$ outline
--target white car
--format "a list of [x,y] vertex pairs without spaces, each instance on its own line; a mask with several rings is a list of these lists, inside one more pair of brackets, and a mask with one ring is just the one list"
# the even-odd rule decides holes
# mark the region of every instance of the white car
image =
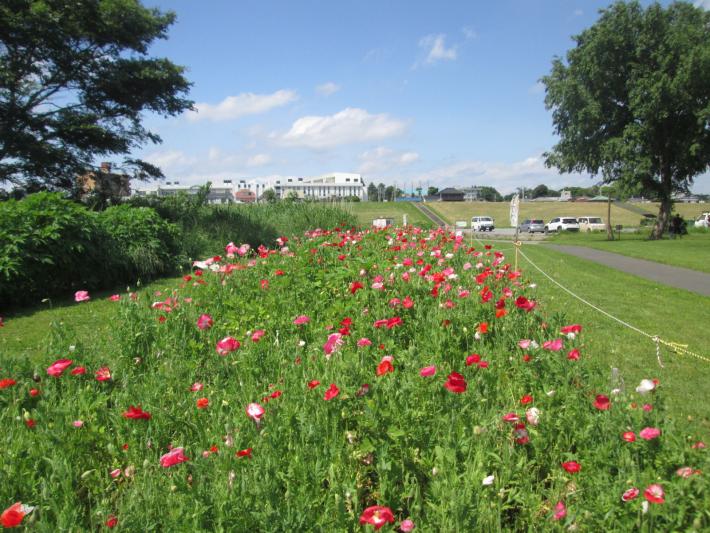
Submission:
[[567,231],[578,232],[580,228],[579,224],[576,218],[570,217],[556,217],[551,220],[545,227],[546,232],[560,232],[564,230]]
[[580,217],[576,217],[579,225],[579,230],[588,232],[595,231],[602,231],[606,230],[606,225],[601,217],[584,216]]
[[710,226],[710,212],[704,212],[695,220],[694,225],[695,227],[700,228],[709,228]]
[[494,222],[492,218],[488,216],[474,216],[471,220],[471,227],[473,231],[493,231],[495,228]]

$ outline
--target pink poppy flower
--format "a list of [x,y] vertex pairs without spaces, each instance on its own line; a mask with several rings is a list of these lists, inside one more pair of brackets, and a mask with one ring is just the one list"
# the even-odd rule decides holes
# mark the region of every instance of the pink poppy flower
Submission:
[[82,366],[77,366],[79,367],[75,367],[70,373],[72,375],[82,375],[86,374],[86,368]]
[[599,410],[610,410],[610,401],[608,397],[604,395],[597,395],[593,403],[594,407]]
[[522,349],[526,350],[527,349],[531,346],[532,342],[530,339],[523,339],[518,342],[518,346]]
[[394,517],[390,508],[382,506],[372,506],[365,509],[361,515],[359,521],[360,525],[371,524],[377,531],[387,523],[394,523]]
[[301,325],[306,324],[310,321],[310,317],[309,317],[305,315],[300,315],[293,320],[293,324],[297,325]]
[[110,472],[110,476],[114,479],[118,478],[121,475],[122,471],[120,468],[116,468],[118,469],[115,469]]
[[559,338],[552,340],[543,342],[543,348],[552,351],[560,351],[563,347],[563,340],[560,338]]
[[111,301],[120,301],[121,297],[119,294],[113,294],[115,295],[111,295],[108,299]]
[[400,524],[399,529],[404,533],[408,533],[414,530],[415,526],[414,522],[410,519],[404,519]]
[[651,484],[644,490],[644,496],[649,503],[660,504],[666,503],[664,497],[665,495],[663,487],[659,484]]
[[689,467],[682,467],[678,469],[677,468],[676,473],[677,475],[683,478],[687,478],[691,477],[694,473],[699,473],[699,471],[696,471]]
[[256,343],[260,341],[261,339],[265,334],[265,330],[256,330],[252,335],[251,340]]
[[59,359],[47,368],[47,374],[53,377],[57,377],[61,376],[64,371],[74,362],[69,359]]
[[79,428],[83,427],[84,423],[82,420],[76,420],[72,422],[72,424],[75,428]]
[[519,296],[515,302],[515,306],[528,312],[532,311],[536,307],[536,302],[528,299],[523,296]]
[[562,463],[561,462],[561,466],[569,473],[573,473],[571,474],[578,473],[581,469],[581,465],[575,461],[570,461]]
[[451,392],[459,394],[465,392],[467,388],[467,383],[464,377],[460,374],[456,372],[453,372],[447,376],[447,380],[444,384],[444,387]]
[[425,377],[434,376],[436,373],[436,367],[437,366],[433,365],[432,366],[428,366],[421,369],[420,372],[420,376]]
[[343,344],[342,335],[341,333],[334,333],[329,335],[327,340],[323,347],[323,350],[327,359]]
[[575,348],[575,349],[572,350],[568,352],[567,356],[568,360],[579,360],[580,356],[580,354],[579,350]]
[[206,330],[212,327],[213,323],[212,317],[208,314],[201,314],[197,321],[197,327],[201,330]]
[[553,516],[553,519],[557,521],[563,519],[567,514],[567,510],[565,505],[564,502],[560,501],[555,505],[554,510],[555,512]]
[[697,442],[692,445],[691,444],[691,449],[705,449],[706,447],[705,443],[702,441],[697,441]]
[[107,367],[100,367],[95,373],[96,379],[99,381],[107,381],[111,380],[111,372],[109,368]]
[[324,395],[324,399],[325,401],[329,401],[338,396],[340,392],[340,390],[333,382],[328,389],[326,391]]
[[88,291],[76,291],[74,296],[75,302],[80,303],[78,302],[83,302],[91,300]]
[[633,442],[636,440],[636,436],[634,432],[624,432],[622,435],[622,439],[627,442]]
[[228,336],[219,341],[216,346],[216,350],[219,355],[225,356],[232,352],[236,350],[240,347],[239,341],[232,337]]
[[258,424],[263,416],[265,412],[264,408],[260,404],[256,403],[250,403],[246,408],[246,414],[251,418]]
[[190,387],[190,391],[195,392],[197,392],[203,390],[204,386],[202,383],[196,382]]
[[359,347],[364,347],[372,345],[372,341],[367,338],[362,338],[358,340],[357,345]]
[[167,453],[160,457],[159,461],[161,466],[165,468],[171,467],[184,462],[189,461],[189,458],[184,455],[184,448],[178,447],[174,448]]
[[657,428],[647,427],[638,432],[640,437],[646,440],[651,440],[656,438],[661,435],[661,430]]
[[539,423],[539,418],[540,412],[538,408],[532,407],[526,411],[526,419],[530,425],[537,426]]
[[624,492],[621,497],[622,502],[627,502],[632,500],[636,498],[640,494],[640,490],[636,487],[632,487]]
[[502,418],[504,422],[517,422],[521,419],[520,418],[516,413],[510,413],[505,414]]

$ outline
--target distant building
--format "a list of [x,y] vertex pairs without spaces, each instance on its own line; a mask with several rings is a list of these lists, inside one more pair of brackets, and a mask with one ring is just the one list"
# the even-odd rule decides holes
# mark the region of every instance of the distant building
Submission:
[[[163,184],[159,184],[153,187],[142,188],[135,191],[135,196],[150,196],[167,197],[176,195],[182,193],[188,195],[196,195],[199,191],[202,185],[182,185],[177,181],[172,182],[167,181]],[[211,204],[223,204],[230,203],[235,201],[234,192],[234,187],[231,180],[223,180],[222,184],[211,184],[209,192],[207,196],[207,202]]]
[[325,200],[345,198],[351,196],[356,196],[362,200],[366,200],[367,190],[361,174],[345,173],[332,173],[310,178],[305,177],[301,178],[295,177],[277,179],[271,184],[278,198],[286,198],[290,195],[294,195],[298,198],[306,199]]
[[107,162],[103,162],[97,171],[90,171],[76,177],[76,181],[79,191],[80,197],[84,198],[92,193],[96,193],[105,197],[117,200],[131,195],[130,180],[130,175],[113,173],[111,163]]
[[482,188],[478,186],[471,187],[465,187],[460,190],[464,193],[463,201],[478,201],[482,199]]
[[453,188],[445,188],[437,193],[439,200],[443,202],[454,201],[464,201],[464,197],[465,195],[463,191]]
[[562,190],[560,193],[559,201],[572,201],[572,196],[571,191],[567,190]]

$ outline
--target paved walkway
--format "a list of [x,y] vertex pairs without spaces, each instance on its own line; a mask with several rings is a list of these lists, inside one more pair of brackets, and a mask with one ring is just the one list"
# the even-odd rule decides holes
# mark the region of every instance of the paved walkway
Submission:
[[560,245],[545,245],[555,250],[602,264],[606,266],[666,285],[687,290],[705,296],[710,296],[710,274],[685,268],[671,266],[618,254],[580,246]]

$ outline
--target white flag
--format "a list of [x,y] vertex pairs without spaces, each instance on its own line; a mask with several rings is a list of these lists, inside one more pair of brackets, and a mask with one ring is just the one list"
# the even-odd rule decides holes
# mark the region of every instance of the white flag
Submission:
[[511,201],[510,208],[510,222],[512,227],[517,227],[518,225],[519,201],[519,197],[517,193],[513,197]]

